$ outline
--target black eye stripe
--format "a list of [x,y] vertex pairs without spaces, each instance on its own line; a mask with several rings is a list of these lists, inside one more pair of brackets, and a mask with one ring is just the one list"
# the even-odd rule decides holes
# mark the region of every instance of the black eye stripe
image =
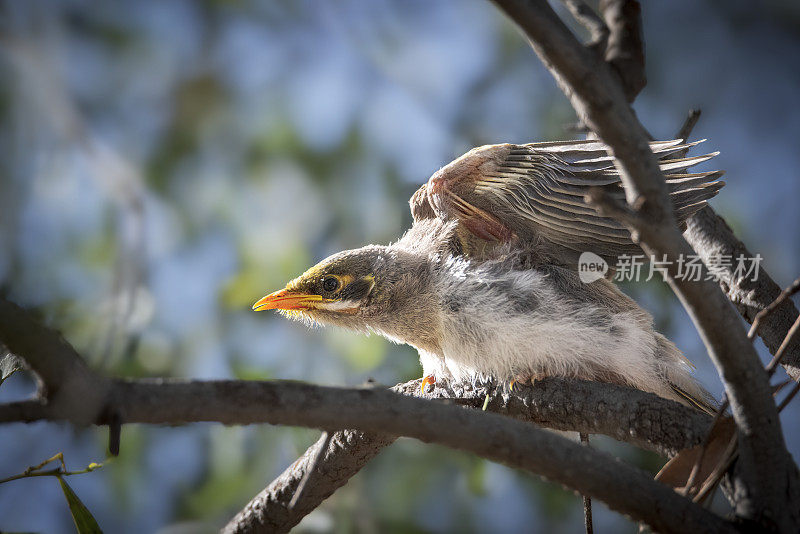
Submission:
[[363,279],[356,280],[349,284],[342,292],[342,299],[360,300],[367,295],[372,287],[372,283],[370,281]]

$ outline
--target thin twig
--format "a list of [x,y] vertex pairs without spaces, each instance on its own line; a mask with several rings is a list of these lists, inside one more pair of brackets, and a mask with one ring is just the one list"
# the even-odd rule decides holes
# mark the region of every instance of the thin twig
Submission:
[[588,46],[604,53],[608,42],[609,32],[609,28],[598,14],[582,0],[561,0],[575,19],[589,31],[591,41]]
[[[701,115],[701,110],[697,109],[693,109],[689,111],[683,124],[677,133],[676,138],[684,140],[685,143],[688,139],[697,123]],[[685,157],[687,155],[689,148],[686,148],[676,152],[673,157],[677,159]]]
[[758,312],[753,320],[751,327],[748,333],[748,338],[752,340],[757,333],[761,323],[765,318],[779,307],[782,303],[800,290],[800,277],[795,280],[789,286],[785,288],[775,300],[765,308]]
[[606,47],[605,60],[612,66],[619,76],[621,84],[628,102],[633,102],[637,95],[646,86],[644,43],[642,28],[641,6],[637,0],[600,0],[600,7],[607,26],[609,30],[608,43]]
[[687,141],[698,121],[701,115],[701,110],[697,109],[691,109],[688,114],[683,124],[679,130],[676,138],[684,140],[684,142]]
[[692,470],[683,491],[684,497],[689,495],[699,473],[712,437],[714,430],[720,422],[728,406],[727,398],[726,396],[715,414],[715,415],[711,425],[702,443],[700,453],[696,461],[693,466]]
[[781,412],[789,403],[800,390],[800,382],[796,382],[793,387],[787,395],[783,400],[778,407],[778,411]]
[[322,458],[330,445],[331,437],[331,433],[325,431],[322,435],[322,442],[314,457],[312,462],[308,469],[305,473],[298,486],[288,506],[291,511],[295,506],[302,495],[305,487],[314,472],[317,468]]
[[622,202],[609,194],[603,187],[591,187],[583,200],[593,206],[601,216],[610,217],[617,219],[621,222],[633,225],[637,224],[639,219],[639,214],[626,203]]
[[[47,476],[70,476],[88,473],[103,467],[103,464],[92,462],[85,469],[74,471],[68,471],[65,464],[62,451],[41,463],[35,466],[30,466],[22,473],[5,478],[0,479],[0,484],[20,479]],[[61,465],[56,468],[44,471],[40,471],[41,468],[57,460]]]
[[[584,514],[584,522],[586,534],[593,534],[592,506],[591,497],[582,494],[582,499]],[[589,434],[581,432],[579,435],[581,443],[588,447],[589,446]]]
[[772,359],[768,364],[766,368],[769,376],[772,377],[777,367],[781,362],[788,347],[800,329],[800,317],[799,315],[785,337],[783,342],[775,353]]
[[[689,494],[699,474],[713,432],[729,405],[726,393],[715,415],[714,420],[706,436],[703,441],[701,450],[691,472],[683,493],[685,495]],[[784,301],[800,288],[800,277],[789,286],[768,306],[757,315],[748,334],[748,338],[752,340],[757,332],[760,322],[771,313]],[[775,353],[772,359],[766,367],[769,376],[772,377],[784,354],[786,348],[800,329],[800,315],[788,332],[779,348]],[[691,113],[686,123],[691,123]],[[682,130],[687,129],[685,124]],[[687,131],[692,131],[690,126]],[[785,398],[784,402],[788,404]],[[779,411],[783,408],[779,407]]]
[[738,438],[735,433],[731,438],[725,451],[722,457],[728,459],[717,465],[717,466],[694,497],[693,501],[697,503],[702,503],[717,486],[724,475],[732,465],[738,456],[737,449]]
[[108,426],[108,445],[109,453],[113,456],[118,456],[120,451],[122,423],[119,413],[115,412],[111,414]]

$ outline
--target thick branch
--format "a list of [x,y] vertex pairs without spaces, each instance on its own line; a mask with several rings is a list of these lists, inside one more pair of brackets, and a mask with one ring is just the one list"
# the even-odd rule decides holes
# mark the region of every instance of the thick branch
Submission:
[[648,516],[643,520],[658,530],[668,532],[733,530],[731,525],[697,507],[690,506],[672,490],[652,482],[647,475],[603,454],[547,432],[541,431],[523,423],[511,421],[498,415],[400,396],[396,396],[388,412],[383,406],[383,396],[389,392],[377,390],[366,390],[356,394],[337,392],[335,397],[317,396],[304,402],[305,418],[310,417],[319,425],[328,426],[331,420],[343,421],[368,431],[386,431],[473,452],[493,460],[538,473],[545,477],[604,500],[613,508],[641,520],[640,515]]
[[[764,309],[777,298],[781,290],[764,269],[760,269],[758,279],[754,280],[735,270],[735,259],[741,255],[747,258],[755,257],[734,234],[723,218],[716,214],[710,207],[706,207],[688,220],[687,229],[684,234],[687,240],[706,263],[715,257],[726,256],[733,258],[733,265],[719,263],[714,272],[719,275],[719,283],[728,298],[747,321],[751,324],[758,312]],[[798,317],[798,311],[793,302],[788,298],[760,324],[758,334],[772,354],[778,349],[790,327]],[[794,339],[786,349],[782,361],[787,374],[796,381],[800,381],[800,340]]]
[[31,317],[30,313],[10,302],[0,298],[0,344],[4,344],[12,353],[23,358],[36,373],[43,386],[42,396],[48,399],[56,416],[69,414],[69,418],[80,424],[88,424],[98,417],[97,412],[108,389],[107,381],[91,372],[77,352],[56,332],[44,326]]
[[[0,422],[64,419],[79,423],[113,424],[126,423],[176,424],[199,421],[217,421],[229,424],[267,423],[314,427],[329,431],[354,428],[377,435],[403,435],[458,448],[541,475],[608,503],[611,507],[663,530],[677,530],[682,522],[718,531],[729,530],[729,525],[619,461],[528,425],[502,416],[453,405],[453,400],[435,403],[376,388],[356,389],[330,388],[297,383],[237,381],[108,380],[95,376],[61,337],[34,321],[27,312],[5,301],[0,308],[6,322],[0,330],[0,341],[28,361],[32,368],[59,386],[56,398],[0,405]],[[561,394],[562,405],[553,403],[568,382],[553,380],[551,391],[546,385],[526,389],[522,395],[496,394],[491,408],[514,414],[527,413],[530,419],[556,422],[553,426],[569,429],[570,414],[579,413],[574,430],[607,433],[645,443],[653,428],[666,429],[666,450],[683,447],[687,436],[698,442],[708,422],[694,416],[689,409],[645,393],[600,384],[578,383],[572,397]],[[444,392],[464,404],[474,404],[486,394],[486,390]],[[366,461],[392,438],[369,437],[361,461]],[[336,488],[330,487],[321,493],[309,492],[312,507]],[[331,479],[344,480],[361,467],[355,461],[344,475],[335,472]],[[632,418],[632,422],[623,433],[619,414]],[[685,422],[692,421],[697,427],[687,431]],[[637,489],[633,495],[622,490]],[[650,426],[641,422],[650,417]]]
[[[492,394],[488,409],[522,420],[561,430],[580,430],[607,435],[667,455],[698,444],[709,427],[710,417],[676,403],[638,391],[605,384],[554,379],[539,380],[535,388],[523,388],[522,392]],[[300,480],[305,476],[320,443],[316,444],[254,498],[226,527],[226,532],[286,532],[362,468],[384,447],[394,441],[385,436],[347,430],[336,433],[317,471],[312,474],[307,488],[315,488],[310,492],[305,490],[297,506],[290,510],[288,505]],[[483,404],[487,390],[483,388],[452,390],[438,386],[429,396],[440,398],[456,398],[460,403],[478,408]],[[417,394],[419,380],[396,386],[394,390],[407,395]]]
[[310,447],[305,453],[251,500],[223,529],[224,533],[288,532],[305,517],[364,467],[387,446],[394,442],[395,438],[379,434],[367,433],[356,430],[343,430],[334,433],[317,469],[311,473],[302,495],[294,507],[288,507],[301,481],[306,477],[319,448],[324,444],[322,439]]
[[[99,414],[93,423],[103,425],[110,424],[113,415],[125,423],[167,424],[171,425],[205,421],[234,425],[265,423],[315,427],[328,430],[347,428],[350,415],[340,417],[325,410],[319,414],[308,410],[325,399],[334,411],[345,408],[350,401],[338,408],[337,396],[348,399],[358,396],[387,408],[395,405],[398,395],[380,388],[334,388],[284,381],[255,381],[233,380],[209,381],[143,379],[112,381],[102,405],[92,410]],[[487,410],[557,430],[602,434],[666,455],[700,443],[711,421],[708,416],[677,403],[648,393],[611,384],[554,378],[539,380],[534,388],[520,388],[517,392],[493,391],[486,387],[453,389],[439,385],[427,398],[479,409],[489,394]],[[63,420],[81,423],[85,421],[84,407],[70,402],[71,412],[51,402],[32,400],[0,405],[0,423]],[[406,396],[415,396],[420,381],[412,381],[392,388]]]
[[[771,354],[775,355],[798,316],[797,309],[790,299],[780,299],[779,304],[775,304],[782,291],[763,267],[759,269],[757,278],[749,277],[745,273],[734,268],[734,263],[739,257],[750,258],[756,257],[735,235],[723,218],[714,212],[712,206],[706,206],[688,220],[684,236],[706,265],[716,263],[716,272],[720,286],[742,317],[752,325],[759,313],[773,307],[766,318],[760,320],[756,332],[761,337]],[[800,340],[789,340],[781,361],[788,375],[796,381],[800,381]],[[692,109],[675,138],[688,140],[701,114],[700,109]],[[713,261],[720,257],[731,257],[731,263]],[[685,157],[689,149],[676,152],[675,158]]]
[[[42,396],[38,399],[0,405],[0,423],[46,420],[66,420],[79,424],[109,424],[130,423],[177,424],[204,421],[213,421],[229,424],[267,423],[312,426],[315,415],[305,414],[303,406],[307,399],[339,393],[346,395],[389,395],[388,400],[395,398],[393,393],[374,389],[325,388],[311,385],[277,381],[199,381],[172,379],[108,380],[91,371],[72,347],[56,332],[42,325],[26,310],[0,299],[0,340],[28,363],[33,371],[47,377],[44,381],[52,383],[47,392],[60,391],[57,397]],[[517,392],[459,386],[453,389],[439,385],[425,397],[448,400],[467,406],[480,407],[489,394],[488,410],[555,429],[604,434],[667,455],[697,444],[710,423],[706,416],[679,404],[641,391],[610,384],[550,378],[538,381],[535,388],[523,388]],[[392,388],[406,396],[418,395],[418,380]],[[334,418],[326,429],[346,428]],[[65,386],[77,383],[82,387]]]
[[[678,231],[666,192],[665,182],[648,144],[648,137],[629,106],[622,87],[611,73],[610,66],[580,44],[544,0],[496,0],[497,4],[523,29],[536,52],[554,75],[579,115],[611,148],[615,155],[630,206],[639,213],[634,226],[629,226],[633,238],[650,255],[673,262],[668,272],[668,281],[690,314],[724,383],[739,432],[741,478],[748,491],[739,492],[743,499],[737,503],[737,513],[744,517],[776,523],[785,530],[792,530],[800,524],[800,480],[795,466],[785,446],[776,407],[771,397],[767,376],[732,307],[717,286],[710,281],[696,282],[677,278],[677,257],[690,257],[693,251]],[[786,507],[787,497],[792,504]]]
[[[284,382],[221,381],[215,382],[148,380],[150,381],[114,381],[102,413],[116,413],[127,423],[175,424],[199,421],[216,421],[228,424],[245,424],[263,422],[332,428],[341,428],[351,424],[350,419],[364,410],[365,406],[388,411],[395,416],[405,411],[389,393],[381,390],[359,390],[331,388]],[[606,384],[548,378],[516,393],[494,392],[488,408],[513,417],[558,429],[602,433],[665,454],[699,444],[711,421],[707,416],[673,402],[639,391]],[[358,471],[395,438],[382,434],[348,430],[336,433],[318,471],[310,481],[299,503],[290,511],[287,505],[308,467],[312,453],[308,453],[254,499],[228,526],[232,531],[288,530]],[[0,405],[0,422],[41,420],[68,415],[56,407],[35,401]],[[475,407],[482,405],[487,392],[485,388],[452,390],[439,387],[430,396]],[[404,395],[418,392],[418,380],[397,387]],[[359,406],[349,404],[355,396]],[[321,413],[314,406],[325,407]],[[105,417],[96,422],[108,423]]]
[[[402,435],[475,453],[486,458],[534,473],[605,502],[612,508],[663,531],[679,532],[684,528],[720,532],[732,530],[730,525],[678,495],[669,488],[650,480],[649,476],[601,452],[583,447],[564,438],[503,416],[457,406],[451,400],[440,402],[413,398],[378,388],[354,389],[334,388],[287,382],[253,382],[243,381],[187,382],[154,380],[150,381],[116,381],[112,383],[104,413],[115,412],[126,422],[172,424],[199,421],[218,421],[230,424],[265,422],[330,430],[353,428],[376,434]],[[528,404],[535,406],[540,403],[548,417],[558,420],[561,427],[569,416],[570,405],[553,407],[552,399],[534,401],[540,388],[528,388],[525,395],[513,403],[504,403],[509,411]],[[620,408],[619,401],[596,405],[584,415],[586,428],[605,424]],[[649,396],[654,405],[650,410],[659,427],[662,410],[674,408],[688,416],[690,409],[632,390],[631,397]],[[55,407],[41,405],[36,412],[29,410],[26,415],[38,418],[65,415]],[[0,410],[0,422],[8,422],[18,404]],[[705,425],[700,424],[698,429],[686,433],[699,440]],[[667,424],[674,432],[682,421],[674,419]],[[108,423],[102,415],[98,423]],[[373,453],[365,450],[365,460]]]

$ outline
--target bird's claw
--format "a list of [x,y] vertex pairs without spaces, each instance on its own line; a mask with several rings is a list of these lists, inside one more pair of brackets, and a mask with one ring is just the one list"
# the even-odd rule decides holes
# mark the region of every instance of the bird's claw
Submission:
[[423,376],[420,387],[420,391],[425,394],[426,387],[429,385],[434,385],[436,381],[434,376],[432,375]]
[[538,379],[539,381],[547,376],[543,373],[533,373],[531,374],[518,375],[511,380],[508,385],[509,391],[513,392],[515,384],[519,383],[524,384],[529,384],[533,387]]

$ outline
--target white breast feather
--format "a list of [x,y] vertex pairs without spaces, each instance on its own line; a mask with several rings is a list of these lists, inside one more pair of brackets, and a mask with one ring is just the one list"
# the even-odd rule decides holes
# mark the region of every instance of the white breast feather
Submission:
[[[492,378],[508,381],[520,375],[535,374],[591,379],[604,372],[610,372],[627,379],[633,386],[667,397],[676,397],[665,378],[674,375],[688,377],[688,367],[679,359],[667,361],[656,359],[657,341],[650,316],[642,310],[611,315],[608,311],[589,304],[577,309],[560,295],[544,273],[536,271],[493,272],[490,268],[472,268],[467,275],[467,263],[459,259],[452,259],[447,262],[439,283],[440,296],[453,295],[459,303],[457,309],[442,306],[444,339],[442,348],[443,356],[420,353],[425,374],[451,375],[456,381],[483,381]],[[521,298],[528,298],[537,304],[522,314],[514,310],[515,303],[507,298],[508,292],[498,292],[492,288],[499,283]]]

